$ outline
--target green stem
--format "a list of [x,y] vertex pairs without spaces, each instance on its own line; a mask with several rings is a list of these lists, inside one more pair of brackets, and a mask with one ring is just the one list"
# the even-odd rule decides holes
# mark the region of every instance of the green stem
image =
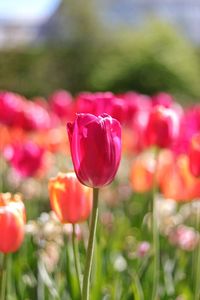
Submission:
[[153,240],[153,251],[154,255],[153,260],[153,279],[152,296],[151,300],[156,300],[158,296],[159,277],[160,269],[160,262],[159,237],[159,233],[157,221],[157,217],[156,198],[156,192],[157,186],[156,181],[158,158],[159,151],[158,153],[156,149],[155,158],[155,167],[154,178],[152,194],[152,220]]
[[81,274],[80,261],[79,257],[78,246],[76,242],[76,237],[75,224],[72,224],[73,228],[72,242],[74,258],[75,267],[76,273],[78,284],[80,294],[81,296]]
[[[195,280],[194,296],[194,300],[199,300],[200,298],[200,293],[199,295],[200,288],[199,290],[200,280],[200,276],[199,278],[200,274],[200,241],[199,241],[197,246],[196,263],[195,261],[196,265]],[[197,229],[199,232],[200,221],[200,217],[199,208],[197,211],[196,218],[196,223]]]
[[1,290],[1,296],[0,300],[6,300],[6,293],[7,277],[7,255],[5,254],[3,254],[2,267],[1,280],[0,284]]
[[96,231],[98,216],[98,196],[99,190],[94,188],[93,191],[93,205],[91,221],[89,238],[87,251],[86,258],[86,262],[84,276],[83,280],[82,295],[82,300],[89,300],[89,295],[90,277],[91,273],[92,261],[94,249],[94,243],[95,239]]

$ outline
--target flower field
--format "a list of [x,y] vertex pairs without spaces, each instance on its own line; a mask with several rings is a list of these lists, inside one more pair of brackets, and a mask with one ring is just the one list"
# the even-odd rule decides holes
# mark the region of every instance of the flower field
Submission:
[[0,300],[151,300],[200,300],[200,105],[183,107],[169,94],[162,92],[152,96],[131,92],[116,94],[109,92],[82,92],[74,97],[66,90],[57,90],[46,99],[40,97],[30,100],[21,95],[6,91],[0,91],[0,266]]

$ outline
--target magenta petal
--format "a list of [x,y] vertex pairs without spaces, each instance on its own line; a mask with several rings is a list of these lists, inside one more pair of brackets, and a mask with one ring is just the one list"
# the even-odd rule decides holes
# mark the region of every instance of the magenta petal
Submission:
[[105,113],[98,117],[90,114],[78,114],[73,126],[74,127],[68,125],[68,131],[71,153],[75,171],[80,181],[87,186],[96,187],[101,187],[108,184],[113,180],[119,165],[121,157],[121,127],[119,122]]

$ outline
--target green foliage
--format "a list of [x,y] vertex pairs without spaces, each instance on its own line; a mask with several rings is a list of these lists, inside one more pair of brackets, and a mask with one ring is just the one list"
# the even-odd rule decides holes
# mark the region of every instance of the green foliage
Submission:
[[[111,90],[114,92],[121,92],[129,90],[135,90],[143,93],[150,94],[160,91],[167,91],[176,95],[181,99],[192,97],[193,98],[198,98],[200,94],[199,78],[200,78],[199,62],[192,46],[182,38],[182,35],[177,33],[173,28],[165,24],[158,22],[149,23],[141,30],[137,32],[131,32],[125,29],[123,31],[107,32],[103,37],[98,28],[96,37],[94,32],[86,30],[84,25],[81,33],[72,40],[54,45],[49,41],[46,45],[14,50],[5,50],[0,52],[0,89],[6,89],[21,93],[29,97],[40,95],[46,96],[56,89],[60,88],[64,88],[69,90],[73,93],[83,90]],[[83,24],[80,22],[79,27]]]
[[106,55],[99,61],[92,75],[91,84],[95,89],[110,90],[117,92],[129,90],[137,90],[143,93],[151,94],[162,90],[171,92],[181,96],[185,94],[186,96],[199,97],[200,92],[199,79],[200,74],[198,62],[194,50],[190,44],[183,39],[182,35],[177,32],[170,26],[160,22],[150,22],[138,32],[134,33],[131,32],[124,34],[124,31],[117,34],[115,45],[111,45],[108,50]]

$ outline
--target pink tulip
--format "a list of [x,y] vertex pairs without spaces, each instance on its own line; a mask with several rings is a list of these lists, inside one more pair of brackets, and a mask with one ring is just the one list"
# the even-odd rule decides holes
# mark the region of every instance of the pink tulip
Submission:
[[40,105],[31,101],[26,101],[24,104],[24,108],[23,112],[24,116],[23,128],[28,131],[41,130],[49,129],[51,125],[51,120],[49,115],[46,109]]
[[72,95],[67,91],[63,90],[59,90],[57,91],[56,91],[51,95],[49,99],[50,101],[50,105],[53,112],[61,119],[70,120],[73,118],[74,112],[74,105]]
[[120,122],[123,123],[126,121],[127,115],[127,111],[128,107],[125,101],[121,98],[116,96],[113,93],[109,92],[103,92],[91,93],[87,92],[89,93],[80,93],[77,98],[77,111],[80,113],[90,113],[95,115],[98,116],[104,113],[106,113],[115,118]]
[[23,122],[23,111],[24,103],[23,99],[20,95],[10,92],[3,91],[1,92],[0,93],[0,122],[9,126],[18,126],[18,127],[22,126]]
[[107,185],[113,180],[118,169],[121,157],[121,127],[119,122],[107,114],[103,114],[97,117],[91,114],[77,114],[75,122],[67,124],[68,133],[72,158],[76,174],[81,183],[87,186],[97,188]]
[[141,112],[142,114],[143,112],[145,113],[151,110],[152,105],[150,97],[147,96],[142,94],[139,94],[135,92],[128,92],[123,95],[120,96],[124,99],[124,101],[127,107],[127,114],[126,123],[131,124],[134,122],[136,115]]
[[170,147],[178,136],[180,127],[180,119],[178,114],[172,109],[163,107],[164,106],[155,106],[152,110],[149,116],[149,118],[145,132],[145,135],[146,143],[148,146],[152,145],[164,148]]
[[152,98],[152,102],[153,106],[157,105],[161,105],[167,108],[171,107],[173,104],[173,98],[170,94],[162,92],[161,92],[157,94],[155,94]]
[[4,150],[4,154],[5,158],[9,161],[14,170],[22,177],[28,177],[36,175],[37,171],[42,167],[43,163],[43,158],[44,150],[34,143],[29,141],[24,144],[8,145]]

